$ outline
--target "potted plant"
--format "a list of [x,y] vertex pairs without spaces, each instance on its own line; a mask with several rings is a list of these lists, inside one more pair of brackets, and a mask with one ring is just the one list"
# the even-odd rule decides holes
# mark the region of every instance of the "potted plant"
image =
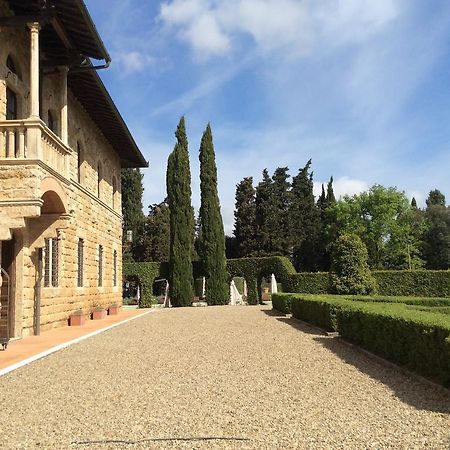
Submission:
[[92,314],[92,319],[95,320],[100,320],[105,318],[107,312],[105,308],[101,306],[96,306],[93,311]]
[[108,315],[115,315],[119,314],[120,306],[117,304],[112,304],[108,309]]
[[69,317],[69,326],[83,326],[85,323],[86,317],[83,313],[81,309],[79,309],[72,313]]

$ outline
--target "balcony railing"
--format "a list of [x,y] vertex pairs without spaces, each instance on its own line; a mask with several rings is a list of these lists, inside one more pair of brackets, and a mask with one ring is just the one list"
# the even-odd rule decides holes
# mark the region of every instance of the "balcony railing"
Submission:
[[25,120],[12,120],[0,122],[0,165],[2,159],[13,160],[40,160],[52,169],[68,179],[70,149],[61,140],[58,136],[54,133],[40,120],[27,119]]

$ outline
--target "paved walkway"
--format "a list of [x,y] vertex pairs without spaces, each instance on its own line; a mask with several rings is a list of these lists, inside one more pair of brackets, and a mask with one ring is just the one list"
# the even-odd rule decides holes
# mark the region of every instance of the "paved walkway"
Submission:
[[84,326],[61,327],[41,333],[39,336],[30,336],[22,339],[10,341],[6,350],[0,352],[0,375],[6,370],[16,365],[20,365],[24,361],[48,351],[57,346],[64,345],[71,341],[96,332],[102,329],[143,314],[145,310],[140,310],[134,309],[128,310],[120,308],[120,314],[114,315],[107,315],[103,320],[87,320]]
[[0,378],[0,419],[1,447],[7,449],[37,448],[46,449],[185,448],[190,449],[392,449],[448,449],[450,442],[450,397],[438,389],[406,376],[395,369],[378,362],[334,339],[325,337],[293,320],[273,315],[266,307],[209,307],[159,310],[70,347]]

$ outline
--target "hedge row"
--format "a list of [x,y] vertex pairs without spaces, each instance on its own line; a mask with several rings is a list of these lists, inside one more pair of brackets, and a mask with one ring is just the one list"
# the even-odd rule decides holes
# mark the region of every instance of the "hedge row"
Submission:
[[450,388],[450,316],[433,312],[420,311],[409,305],[403,304],[351,301],[335,296],[318,296],[298,294],[278,294],[277,296],[290,296],[293,316],[302,320],[329,330],[338,331],[343,338],[404,367],[428,377]]
[[378,293],[382,295],[411,296],[442,297],[450,297],[450,270],[439,270],[435,271],[429,270],[418,270],[412,271],[404,270],[402,271],[374,271],[373,274],[377,282],[378,288]]
[[278,294],[273,294],[272,297],[272,308],[275,310],[285,314],[290,314],[291,312],[291,296],[288,294],[284,295]]

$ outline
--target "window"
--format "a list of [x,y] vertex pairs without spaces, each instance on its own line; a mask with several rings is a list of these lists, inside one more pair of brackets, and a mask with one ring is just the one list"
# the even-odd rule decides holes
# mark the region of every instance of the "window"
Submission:
[[8,55],[6,62],[6,65],[8,69],[20,79],[21,79],[21,76],[17,68],[11,55]]
[[51,239],[46,239],[45,241],[44,280],[44,287],[57,287],[59,282],[58,275],[58,238],[53,238]]
[[18,118],[18,110],[17,106],[18,106],[16,94],[9,88],[7,87],[6,91],[7,101],[6,120],[17,120]]
[[81,185],[82,175],[81,177],[81,172],[83,160],[83,154],[81,146],[79,142],[77,144],[77,180]]
[[99,245],[98,260],[98,286],[101,287],[103,286],[103,246],[101,245]]
[[78,243],[78,248],[77,263],[78,267],[77,286],[79,287],[83,287],[83,281],[84,259],[84,239],[79,238]]
[[56,120],[52,112],[49,109],[48,113],[47,124],[49,129],[55,133],[56,133]]
[[114,250],[113,255],[113,286],[116,287],[117,285],[117,252],[118,251]]

